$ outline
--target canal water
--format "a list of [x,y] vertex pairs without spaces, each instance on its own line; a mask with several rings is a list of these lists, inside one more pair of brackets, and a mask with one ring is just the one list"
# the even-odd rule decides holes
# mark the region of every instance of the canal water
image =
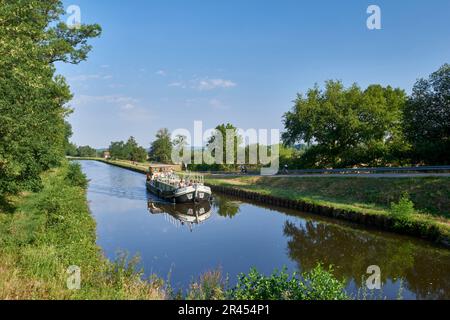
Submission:
[[110,260],[115,260],[120,252],[126,252],[131,256],[140,255],[141,265],[147,276],[154,274],[169,280],[173,287],[184,289],[203,272],[220,269],[224,275],[228,275],[230,284],[234,284],[239,273],[246,273],[253,267],[265,274],[270,274],[273,270],[285,267],[290,271],[309,271],[319,263],[334,266],[334,274],[339,278],[346,279],[347,289],[350,293],[361,296],[367,279],[370,275],[366,273],[369,266],[376,265],[380,267],[383,289],[366,292],[377,297],[395,299],[400,295],[405,299],[450,299],[450,251],[435,247],[423,241],[373,230],[350,224],[282,208],[274,208],[217,194],[213,203],[196,206],[177,206],[163,203],[146,191],[144,175],[93,161],[81,161],[82,168],[90,181],[88,195],[91,211],[97,223],[98,244]]

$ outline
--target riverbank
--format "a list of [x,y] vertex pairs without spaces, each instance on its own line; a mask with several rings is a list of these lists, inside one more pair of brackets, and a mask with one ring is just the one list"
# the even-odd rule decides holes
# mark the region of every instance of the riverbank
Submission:
[[[376,179],[356,178],[327,178],[263,177],[229,177],[213,178],[209,177],[205,180],[215,191],[223,193],[274,205],[296,209],[302,211],[354,222],[392,232],[404,234],[425,239],[446,247],[450,247],[450,223],[448,218],[450,210],[450,178],[405,178],[401,179],[385,178]],[[415,208],[414,213],[399,216],[394,215],[390,207],[392,203],[397,203],[405,193],[409,195]]]
[[[24,193],[18,196],[9,198],[0,208],[0,299],[166,299],[162,281],[155,279],[143,281],[139,273],[135,272],[133,265],[126,263],[124,259],[112,264],[104,257],[96,243],[96,225],[89,211],[86,195],[86,180],[77,165],[66,165],[43,174],[43,189],[37,193]],[[81,283],[81,290],[69,290],[66,283],[69,276],[66,272],[70,266],[80,267]]]
[[[65,164],[61,167],[47,172],[42,177],[44,189],[35,193],[25,193],[6,199],[0,204],[0,300],[34,299],[53,300],[113,300],[143,299],[147,300],[176,299],[202,300],[219,299],[270,299],[321,300],[350,299],[344,289],[344,282],[335,278],[330,270],[325,269],[320,265],[296,278],[286,282],[290,275],[283,272],[275,273],[268,277],[253,270],[239,279],[239,286],[231,288],[220,271],[212,271],[204,273],[185,292],[173,292],[169,284],[155,276],[145,279],[136,268],[137,261],[128,257],[124,254],[118,256],[117,262],[112,263],[105,258],[96,243],[96,225],[88,206],[86,195],[87,181],[78,164]],[[75,266],[80,272],[80,288],[72,291],[67,287],[68,283],[77,286],[76,275],[67,272]],[[255,284],[247,287],[250,282]]]
[[[386,178],[370,179],[363,177],[322,177],[318,178],[308,177],[225,177],[206,176],[206,181],[215,191],[237,196],[256,201],[299,210],[349,221],[383,230],[422,238],[450,249],[450,178],[444,177],[432,177]],[[404,193],[409,195],[416,211],[412,214],[400,216],[393,216],[390,208],[392,203],[397,203]],[[85,160],[95,160],[126,169],[141,173],[147,173],[147,164],[135,164],[125,161],[107,161],[103,159],[94,158]]]
[[[407,235],[424,239],[445,247],[450,248],[450,178],[444,177],[435,177],[419,178],[415,177],[398,179],[394,178],[386,178],[372,179],[353,177],[344,178],[324,177],[317,178],[281,177],[219,177],[207,176],[205,180],[215,191],[256,201],[299,210],[353,222],[391,232]],[[414,214],[397,217],[393,216],[390,209],[391,204],[398,201],[404,193],[410,195],[415,206]],[[147,164],[134,164],[128,161],[115,161],[96,158],[88,158],[84,160],[95,160],[126,169],[141,173],[147,173]]]

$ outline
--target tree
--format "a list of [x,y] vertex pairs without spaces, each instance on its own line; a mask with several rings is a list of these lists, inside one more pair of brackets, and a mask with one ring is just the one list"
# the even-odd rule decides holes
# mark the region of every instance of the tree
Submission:
[[63,77],[55,74],[54,62],[58,61],[76,64],[85,59],[91,48],[87,43],[87,39],[99,36],[101,28],[97,25],[83,25],[78,28],[69,29],[60,19],[65,10],[60,0],[34,0],[12,1],[0,0],[0,155],[0,194],[14,193],[24,189],[36,190],[40,188],[40,173],[59,164],[65,153],[68,133],[65,118],[70,112],[66,105],[72,97],[68,86]]
[[449,164],[450,160],[450,64],[444,64],[440,69],[430,75],[428,79],[420,79],[415,83],[411,97],[409,98],[404,111],[404,124],[405,134],[408,140],[413,145],[413,153],[412,157],[415,162],[423,162],[429,164]]
[[77,152],[79,157],[97,157],[97,150],[89,146],[82,146],[78,147],[78,152]]
[[385,88],[379,85],[373,85],[362,91],[356,84],[346,89],[340,81],[328,81],[323,92],[317,86],[307,92],[306,96],[298,95],[292,110],[284,115],[285,132],[283,134],[284,145],[293,145],[299,142],[305,142],[310,145],[302,156],[303,166],[324,167],[351,166],[364,164],[373,165],[379,165],[391,160],[393,151],[404,147],[401,124],[401,112],[406,99],[405,91],[398,89],[394,89],[389,86]]
[[[223,156],[222,161],[223,164],[220,165],[220,168],[226,170],[231,169],[236,167],[237,161],[238,148],[239,148],[242,142],[242,137],[238,133],[238,129],[234,126],[231,123],[218,125],[215,129],[215,134],[212,135],[208,142],[208,147],[213,147],[217,142],[218,144],[217,138],[218,136],[222,137],[222,152]],[[227,135],[229,139],[232,139],[233,146],[233,150],[230,150],[230,153],[233,157],[233,164],[227,164],[227,154],[228,150],[227,141]],[[213,150],[213,156],[216,157],[215,151],[217,150]]]
[[125,145],[125,149],[127,160],[140,162],[144,162],[147,158],[147,152],[144,148],[139,146],[134,137],[130,137]]
[[127,160],[141,162],[145,162],[147,158],[147,152],[144,147],[139,146],[134,137],[130,137],[126,143],[122,141],[116,142],[111,142],[109,149],[111,158],[116,159]]
[[126,159],[126,155],[124,152],[124,148],[125,144],[123,141],[120,141],[116,142],[111,142],[110,146],[109,147],[110,154],[112,159]]
[[171,163],[172,149],[173,147],[170,134],[168,129],[164,128],[159,130],[156,135],[156,139],[151,145],[149,154],[149,158],[153,161],[164,163]]
[[66,156],[69,156],[74,157],[78,156],[78,148],[75,144],[71,143],[69,143],[66,147]]

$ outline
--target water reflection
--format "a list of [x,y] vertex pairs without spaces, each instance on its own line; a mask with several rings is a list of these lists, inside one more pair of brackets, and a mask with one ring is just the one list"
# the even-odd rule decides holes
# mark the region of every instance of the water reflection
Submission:
[[[364,230],[362,227],[306,214],[302,214],[297,211],[253,203],[259,207],[283,213],[287,215],[305,219],[298,223],[288,219],[284,224],[283,233],[287,240],[287,251],[290,259],[296,263],[299,271],[310,271],[320,263],[334,266],[334,274],[339,278],[343,278],[358,288],[364,286],[367,267],[371,265],[378,265],[382,270],[381,279],[385,285],[384,294],[394,298],[400,291],[400,282],[407,297],[421,299],[450,299],[450,256],[449,252],[409,238],[381,232]],[[241,212],[240,207],[244,203],[236,199],[223,196],[217,196],[214,205],[218,214],[224,217],[232,218]]]
[[213,205],[218,215],[224,217],[232,218],[236,216],[236,215],[240,213],[240,206],[242,203],[241,201],[228,199],[222,196],[215,196],[214,198]]
[[423,241],[369,229],[348,223],[292,210],[268,206],[232,197],[216,194],[214,202],[200,205],[175,205],[161,202],[145,191],[145,177],[140,174],[99,163],[86,161],[81,164],[90,181],[88,195],[91,211],[97,222],[98,243],[109,259],[115,260],[117,249],[140,255],[146,275],[154,273],[164,276],[170,272],[172,284],[187,287],[192,279],[204,272],[220,267],[229,278],[231,286],[241,272],[247,272],[253,266],[266,275],[285,266],[291,271],[309,271],[320,262],[326,265],[332,264],[338,277],[347,279],[349,292],[354,293],[364,285],[362,279],[369,265],[380,265],[385,297],[395,299],[398,293],[399,279],[403,279],[404,298],[435,299],[450,299],[450,251],[436,248]]
[[195,226],[203,223],[211,217],[211,211],[212,211],[210,201],[206,202],[186,204],[175,204],[157,201],[153,200],[148,200],[148,209],[151,214],[163,214],[168,221],[177,227],[182,227],[186,226],[192,231]]
[[307,221],[305,225],[299,225],[289,222],[285,224],[284,232],[288,239],[288,248],[289,256],[298,263],[299,267],[304,270],[310,270],[316,266],[318,261],[336,266],[335,272],[338,277],[344,277],[353,281],[359,286],[363,285],[361,278],[354,275],[364,275],[369,265],[379,265],[382,272],[381,276],[384,284],[396,279],[403,279],[405,288],[410,291],[415,293],[418,299],[448,299],[450,290],[450,279],[448,274],[450,263],[449,255],[442,254],[431,247],[427,249],[421,248],[408,241],[388,241],[384,238],[374,236],[365,232],[350,232],[340,227]]

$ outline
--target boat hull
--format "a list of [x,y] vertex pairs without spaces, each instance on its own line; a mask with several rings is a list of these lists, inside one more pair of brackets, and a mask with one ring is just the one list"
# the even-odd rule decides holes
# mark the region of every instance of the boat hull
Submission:
[[180,204],[187,203],[199,202],[208,201],[211,199],[211,190],[209,187],[201,186],[192,186],[180,188],[168,191],[162,190],[155,185],[150,182],[147,182],[147,190],[158,197],[171,202]]

